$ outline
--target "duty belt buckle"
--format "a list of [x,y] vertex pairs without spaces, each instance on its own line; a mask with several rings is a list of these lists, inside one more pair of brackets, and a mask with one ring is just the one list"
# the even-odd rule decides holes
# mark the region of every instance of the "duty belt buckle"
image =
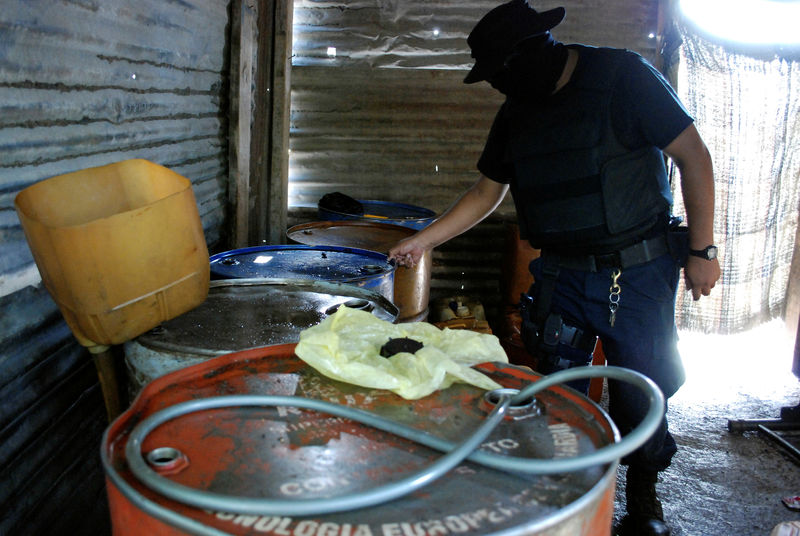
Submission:
[[620,266],[621,262],[621,256],[619,252],[605,254],[601,255],[597,255],[594,257],[595,261],[595,271],[605,268],[612,268]]

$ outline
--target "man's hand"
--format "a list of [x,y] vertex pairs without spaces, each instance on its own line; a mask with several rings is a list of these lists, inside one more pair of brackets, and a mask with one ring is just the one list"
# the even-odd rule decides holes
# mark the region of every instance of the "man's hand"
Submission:
[[399,265],[413,268],[420,260],[427,248],[417,240],[415,236],[411,236],[398,242],[388,253],[389,260],[393,260]]
[[684,277],[687,290],[691,290],[694,301],[699,300],[701,296],[708,296],[720,277],[720,267],[717,259],[708,260],[696,257],[690,255],[684,268]]
[[[715,197],[713,167],[709,152],[694,125],[690,125],[665,148],[664,152],[674,161],[680,170],[681,184],[689,231],[689,247],[699,249],[714,243],[713,226]],[[701,296],[708,296],[721,276],[718,259],[708,260],[690,255],[684,268],[684,276],[687,289],[691,290],[694,301],[699,300]]]
[[425,252],[466,231],[489,215],[503,199],[509,187],[485,177],[481,176],[443,215],[431,224],[410,237],[401,240],[389,250],[388,257],[401,265],[412,267],[418,263]]

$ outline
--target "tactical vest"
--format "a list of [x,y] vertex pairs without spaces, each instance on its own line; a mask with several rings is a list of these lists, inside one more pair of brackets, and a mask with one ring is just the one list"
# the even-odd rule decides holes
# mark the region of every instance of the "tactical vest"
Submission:
[[630,242],[652,227],[660,214],[665,213],[673,202],[661,150],[652,146],[633,151],[622,145],[614,134],[611,113],[612,89],[627,51],[574,45],[579,53],[578,65],[568,85],[547,100],[546,105],[508,100],[505,107],[510,127],[510,141],[507,155],[514,167],[514,178],[510,184],[522,235],[536,248],[576,249],[596,252]]

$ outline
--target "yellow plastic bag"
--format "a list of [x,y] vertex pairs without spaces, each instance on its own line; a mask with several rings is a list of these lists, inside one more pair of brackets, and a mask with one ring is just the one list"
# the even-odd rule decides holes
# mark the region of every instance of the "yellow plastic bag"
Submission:
[[[496,336],[464,330],[440,329],[426,322],[393,324],[379,319],[365,311],[341,307],[336,312],[317,325],[302,331],[295,352],[298,357],[324,375],[337,380],[365,387],[389,390],[406,399],[422,398],[457,381],[489,390],[502,387],[483,374],[469,367],[484,362],[509,362]],[[416,353],[401,352],[387,358],[380,355],[381,347],[391,339],[409,338],[424,344]]]

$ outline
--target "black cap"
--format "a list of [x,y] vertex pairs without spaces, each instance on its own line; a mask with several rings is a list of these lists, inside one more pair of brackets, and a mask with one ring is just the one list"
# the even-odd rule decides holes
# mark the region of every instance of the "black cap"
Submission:
[[473,83],[485,80],[499,70],[503,65],[505,60],[517,44],[529,37],[545,33],[562,22],[565,16],[565,9],[561,7],[542,12],[538,12],[527,4],[526,0],[512,0],[489,11],[475,26],[466,40],[472,51],[472,56],[477,61],[464,80],[464,83]]

